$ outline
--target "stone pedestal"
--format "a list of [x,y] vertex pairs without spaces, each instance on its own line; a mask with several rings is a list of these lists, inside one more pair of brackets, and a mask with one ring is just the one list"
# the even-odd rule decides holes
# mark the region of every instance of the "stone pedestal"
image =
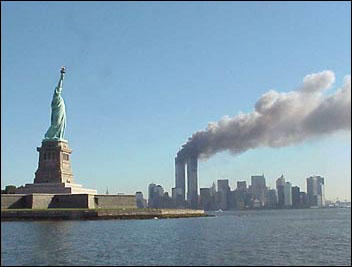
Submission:
[[32,194],[34,193],[45,194],[97,194],[97,190],[82,188],[82,185],[74,183],[73,175],[70,162],[70,155],[72,151],[69,147],[67,142],[63,141],[50,141],[42,140],[42,147],[36,147],[39,154],[38,168],[35,174],[34,184],[27,184],[16,189],[16,194]]
[[34,183],[74,183],[73,179],[73,175],[70,162],[70,155],[72,151],[69,147],[67,142],[59,141],[43,141],[42,146],[37,148],[39,155],[38,169],[35,173]]

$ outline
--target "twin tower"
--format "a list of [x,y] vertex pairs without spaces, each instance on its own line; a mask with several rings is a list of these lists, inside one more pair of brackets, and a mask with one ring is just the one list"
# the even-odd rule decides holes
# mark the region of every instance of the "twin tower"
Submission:
[[198,155],[191,155],[186,157],[182,157],[178,155],[175,159],[175,186],[173,194],[173,197],[181,207],[185,201],[185,194],[186,190],[185,183],[185,170],[187,164],[187,200],[189,208],[198,208],[198,174],[197,176],[198,168]]

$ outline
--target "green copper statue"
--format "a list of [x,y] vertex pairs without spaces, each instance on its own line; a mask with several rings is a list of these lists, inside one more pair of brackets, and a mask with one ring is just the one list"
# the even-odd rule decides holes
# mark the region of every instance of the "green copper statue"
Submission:
[[59,80],[58,85],[55,89],[53,97],[51,104],[52,113],[51,114],[51,125],[45,134],[45,136],[44,140],[47,141],[67,141],[62,137],[64,137],[64,133],[66,125],[66,117],[65,106],[64,101],[61,95],[62,87],[65,71],[65,67],[62,67],[60,73],[61,71],[61,75]]

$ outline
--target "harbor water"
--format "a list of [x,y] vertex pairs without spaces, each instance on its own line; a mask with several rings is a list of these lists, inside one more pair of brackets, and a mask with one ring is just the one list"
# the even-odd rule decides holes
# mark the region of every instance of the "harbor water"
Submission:
[[133,220],[33,221],[1,222],[1,266],[16,265],[151,265],[266,265],[351,265],[351,208],[332,208],[331,209],[265,210],[212,212],[213,217],[166,219]]

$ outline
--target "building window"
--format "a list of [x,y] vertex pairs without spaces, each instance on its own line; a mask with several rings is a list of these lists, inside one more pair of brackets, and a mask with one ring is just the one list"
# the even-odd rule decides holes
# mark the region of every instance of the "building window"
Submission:
[[48,156],[48,160],[52,159],[51,158],[51,153],[49,151]]
[[44,160],[46,160],[47,156],[46,152],[45,154],[44,152]]
[[63,154],[63,159],[68,161],[69,159],[69,155],[67,154]]

